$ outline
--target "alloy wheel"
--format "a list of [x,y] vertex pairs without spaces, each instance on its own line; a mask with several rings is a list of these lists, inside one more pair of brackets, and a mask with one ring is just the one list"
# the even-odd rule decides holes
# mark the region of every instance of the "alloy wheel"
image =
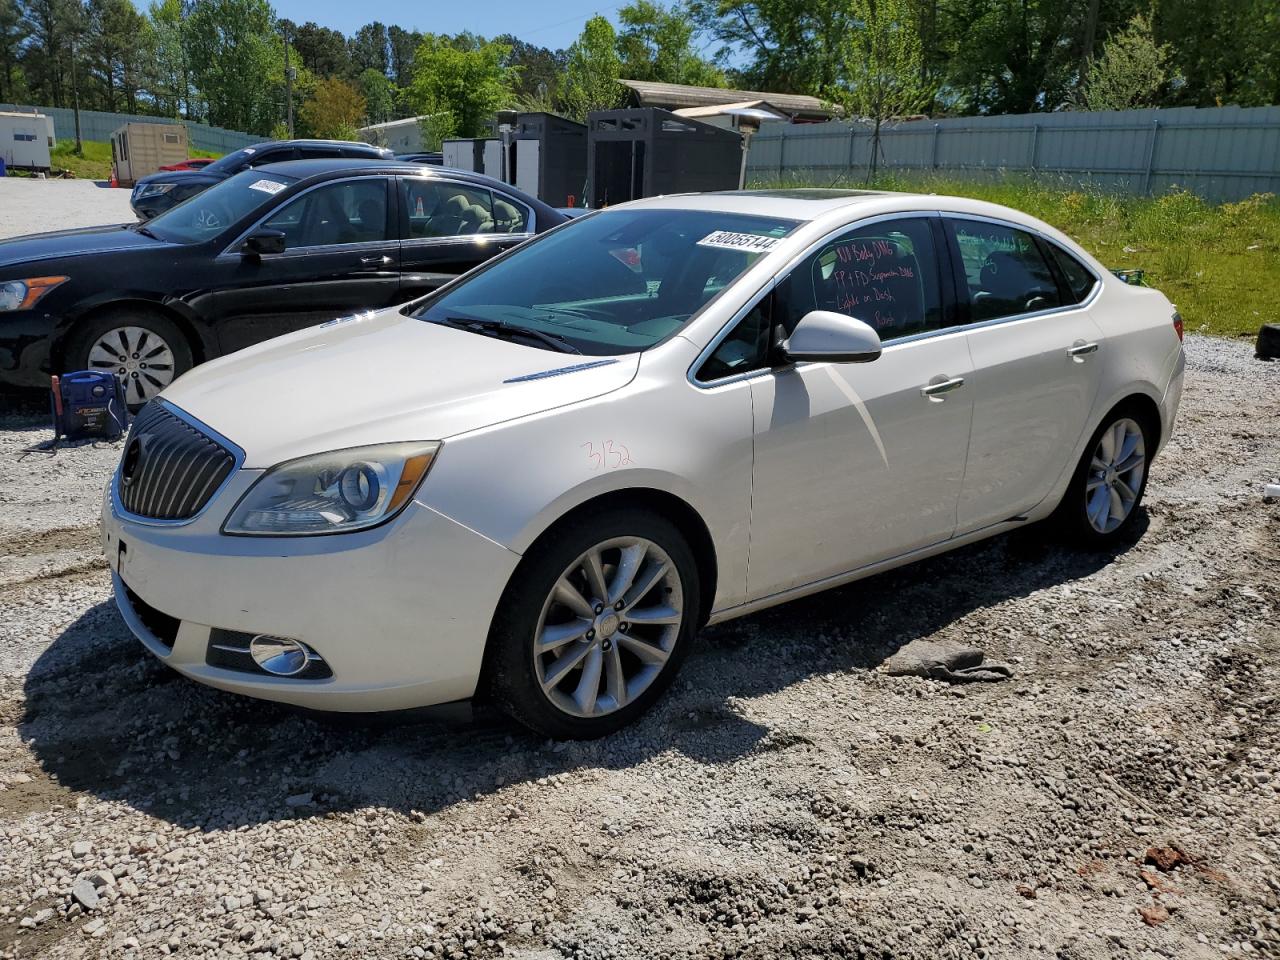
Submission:
[[1130,515],[1141,491],[1146,466],[1145,441],[1141,426],[1131,418],[1121,418],[1104,431],[1092,456],[1085,488],[1085,505],[1087,518],[1094,531],[1105,534],[1116,530]]
[[589,549],[560,574],[544,604],[533,639],[534,672],[542,692],[559,711],[582,719],[614,713],[639,697],[658,677],[673,652],[684,618],[684,598],[678,569],[668,554],[653,542],[636,536],[610,539]]
[[170,345],[158,333],[139,326],[124,326],[108,330],[95,340],[88,353],[88,366],[93,369],[113,372],[124,383],[126,399],[129,404],[144,403],[156,395],[175,378],[175,358]]

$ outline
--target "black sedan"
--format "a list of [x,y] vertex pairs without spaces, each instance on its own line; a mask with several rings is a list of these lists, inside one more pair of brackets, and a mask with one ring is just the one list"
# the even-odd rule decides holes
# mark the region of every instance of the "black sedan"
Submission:
[[141,404],[193,365],[271,337],[350,313],[386,307],[418,297],[530,236],[566,221],[565,215],[497,180],[465,171],[389,161],[301,160],[243,171],[147,223],[64,231],[0,241],[0,387],[48,387],[48,373],[82,369],[110,370],[125,379],[129,404]]
[[147,220],[171,208],[213,185],[245,170],[275,163],[303,159],[394,159],[391,151],[364,143],[327,140],[290,140],[260,143],[231,153],[197,170],[181,170],[156,173],[138,180],[131,194],[131,206],[140,219]]

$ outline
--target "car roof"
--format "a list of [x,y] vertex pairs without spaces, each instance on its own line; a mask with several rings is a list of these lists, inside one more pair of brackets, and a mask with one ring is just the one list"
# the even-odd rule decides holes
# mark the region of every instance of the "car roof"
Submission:
[[511,185],[472,171],[399,160],[353,157],[340,157],[291,160],[261,165],[255,169],[301,179],[325,175],[361,173],[403,173],[428,176],[446,173],[478,182],[484,182],[510,190],[514,189]]
[[764,190],[724,191],[695,194],[676,194],[631,201],[624,205],[629,208],[683,208],[776,217],[805,221],[816,220],[831,212],[858,206],[879,204],[889,198],[915,197],[920,195],[864,190],[847,190],[812,188],[793,188]]

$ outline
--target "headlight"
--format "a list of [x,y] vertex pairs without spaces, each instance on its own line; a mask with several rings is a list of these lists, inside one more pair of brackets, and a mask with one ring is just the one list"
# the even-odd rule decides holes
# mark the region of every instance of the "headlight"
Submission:
[[243,496],[223,526],[223,533],[236,535],[293,536],[347,532],[372,527],[396,515],[411,498],[437,454],[441,444],[433,442],[407,442],[358,447],[305,457],[271,467]]
[[177,185],[174,183],[151,183],[142,185],[138,190],[135,198],[139,199],[154,196],[162,195],[171,191]]
[[69,279],[67,276],[48,276],[9,281],[0,281],[0,312],[32,309],[46,294]]

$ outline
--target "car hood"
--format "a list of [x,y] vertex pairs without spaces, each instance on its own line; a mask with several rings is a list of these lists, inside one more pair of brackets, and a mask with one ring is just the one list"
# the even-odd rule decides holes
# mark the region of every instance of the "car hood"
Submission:
[[200,366],[175,381],[160,396],[245,450],[245,468],[263,468],[304,455],[368,444],[412,440],[446,440],[451,436],[601,395],[625,386],[635,375],[639,356],[598,357],[561,353],[417,320],[393,309],[335,321],[269,341]]
[[128,228],[130,224],[119,224],[21,236],[0,241],[0,269],[28,262],[75,256],[132,250],[153,250],[173,245]]

